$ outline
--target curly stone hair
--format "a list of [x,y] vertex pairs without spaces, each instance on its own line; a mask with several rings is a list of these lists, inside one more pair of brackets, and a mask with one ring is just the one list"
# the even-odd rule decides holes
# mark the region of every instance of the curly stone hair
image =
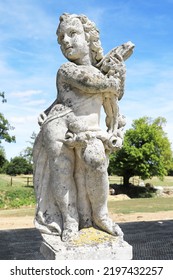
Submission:
[[58,27],[56,33],[58,37],[58,43],[60,44],[59,36],[59,32],[60,24],[64,21],[66,21],[70,19],[76,18],[80,20],[83,26],[83,27],[85,34],[86,39],[89,44],[90,50],[91,60],[92,65],[94,65],[94,66],[98,63],[103,59],[103,49],[102,49],[100,40],[99,35],[99,31],[96,26],[94,22],[90,21],[87,16],[83,15],[79,15],[73,14],[63,13],[60,17],[60,22]]

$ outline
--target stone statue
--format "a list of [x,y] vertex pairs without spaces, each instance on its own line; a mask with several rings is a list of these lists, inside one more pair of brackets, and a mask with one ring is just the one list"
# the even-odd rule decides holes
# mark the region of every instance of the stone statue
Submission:
[[[35,220],[36,227],[43,233],[60,236],[62,241],[66,242],[75,236],[80,229],[93,226],[112,235],[123,235],[121,229],[108,217],[107,200],[109,185],[107,172],[109,152],[121,148],[123,140],[123,128],[125,124],[125,119],[119,112],[118,102],[124,94],[125,68],[124,62],[132,53],[134,46],[131,42],[118,46],[104,57],[99,37],[99,32],[93,22],[83,15],[64,14],[60,17],[60,22],[57,30],[58,42],[64,55],[69,61],[62,65],[58,71],[56,80],[57,90],[57,97],[55,101],[39,118],[40,132],[35,142],[33,155],[35,168],[34,175],[34,182],[37,199],[37,206]],[[102,105],[106,115],[107,132],[100,129],[100,113]]]

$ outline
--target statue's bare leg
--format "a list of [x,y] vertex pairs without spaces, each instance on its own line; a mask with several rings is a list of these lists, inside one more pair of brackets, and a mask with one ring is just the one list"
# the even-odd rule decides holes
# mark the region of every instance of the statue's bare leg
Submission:
[[79,222],[80,228],[86,228],[92,226],[92,225],[91,204],[89,200],[89,199],[86,187],[86,166],[82,158],[81,157],[81,150],[79,147],[76,151],[76,155],[75,174],[75,180],[77,187],[78,192],[78,197],[77,201],[79,217]]
[[55,153],[54,158],[50,158],[50,166],[51,174],[50,172],[51,180],[51,187],[55,197],[57,203],[62,215],[63,224],[62,241],[66,241],[72,237],[78,231],[79,227],[77,207],[77,200],[76,187],[73,176],[74,172],[74,151],[69,149],[63,145],[61,148],[61,152],[58,154]]
[[62,241],[66,241],[70,239],[74,235],[78,232],[79,228],[79,222],[77,208],[77,194],[76,185],[74,179],[74,173],[75,159],[74,150],[70,149],[57,139],[57,134],[60,138],[60,134],[63,130],[63,127],[61,125],[61,130],[58,134],[57,126],[56,128],[52,123],[51,127],[47,126],[45,137],[45,143],[47,147],[49,159],[50,171],[50,188],[52,191],[62,216]]
[[109,188],[109,184],[107,171],[108,163],[103,144],[99,139],[92,139],[88,144],[83,156],[86,163],[86,184],[87,190],[92,207],[93,220],[96,226],[105,231],[113,235],[124,235],[118,225],[111,220],[108,215],[107,200]]

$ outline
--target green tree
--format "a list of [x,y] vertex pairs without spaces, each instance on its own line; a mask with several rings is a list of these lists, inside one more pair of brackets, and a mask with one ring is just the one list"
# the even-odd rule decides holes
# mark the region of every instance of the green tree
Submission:
[[20,156],[21,156],[26,159],[29,163],[33,164],[33,147],[37,134],[34,132],[33,132],[30,138],[32,140],[28,141],[27,141],[30,145],[25,148],[20,154]]
[[3,147],[1,145],[0,148],[0,174],[2,172],[2,168],[7,161],[6,158],[5,152]]
[[0,113],[0,144],[2,141],[3,140],[10,143],[13,142],[15,142],[15,136],[10,136],[9,131],[10,130],[14,129],[9,123],[7,119],[5,119],[4,115]]
[[11,175],[29,174],[32,174],[33,171],[32,164],[28,163],[26,159],[22,157],[18,156],[19,157],[14,157],[10,162],[6,164],[5,168],[6,174]]
[[173,176],[173,157],[172,159],[172,163],[168,171],[168,176]]
[[156,176],[160,177],[162,179],[167,173],[171,166],[172,156],[171,145],[163,128],[166,123],[166,119],[159,117],[154,120],[148,117],[144,117],[133,121],[132,128],[126,131],[124,139],[124,143],[122,149],[110,155],[110,159],[109,174],[116,174],[123,177],[123,181],[124,186],[129,186],[129,179],[134,176],[140,176],[143,180]]
[[4,103],[7,102],[7,101],[5,97],[5,93],[4,92],[0,92],[0,96],[2,99],[3,104]]
[[[2,141],[3,140],[10,143],[13,142],[15,142],[15,136],[10,136],[9,131],[10,130],[14,129],[9,123],[7,119],[6,119],[2,113],[0,113],[0,144]],[[0,96],[2,99],[2,103],[7,102],[7,100],[5,98],[5,94],[4,92],[0,92]]]

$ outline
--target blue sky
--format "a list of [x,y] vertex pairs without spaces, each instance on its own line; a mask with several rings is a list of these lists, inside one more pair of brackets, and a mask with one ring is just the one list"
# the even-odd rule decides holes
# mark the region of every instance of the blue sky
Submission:
[[[39,128],[37,121],[38,115],[52,103],[56,96],[55,77],[59,66],[66,61],[60,50],[55,33],[59,20],[59,16],[64,12],[88,15],[91,20],[95,22],[100,31],[101,41],[105,54],[113,48],[130,40],[135,44],[134,54],[127,60],[127,74],[125,94],[119,105],[121,111],[126,117],[127,121],[126,130],[130,127],[132,120],[145,116],[155,118],[159,116],[166,117],[167,123],[165,130],[171,143],[173,140],[173,27],[173,0],[154,0],[150,1],[142,0],[89,0],[83,1],[77,0],[1,0],[0,6],[0,91],[4,91],[8,102],[4,104],[0,103],[0,110],[15,128],[12,132],[16,137],[16,144],[1,143],[5,147],[6,155],[8,159],[17,155],[27,146],[33,131],[38,132]],[[102,116],[102,126],[105,120]]]

